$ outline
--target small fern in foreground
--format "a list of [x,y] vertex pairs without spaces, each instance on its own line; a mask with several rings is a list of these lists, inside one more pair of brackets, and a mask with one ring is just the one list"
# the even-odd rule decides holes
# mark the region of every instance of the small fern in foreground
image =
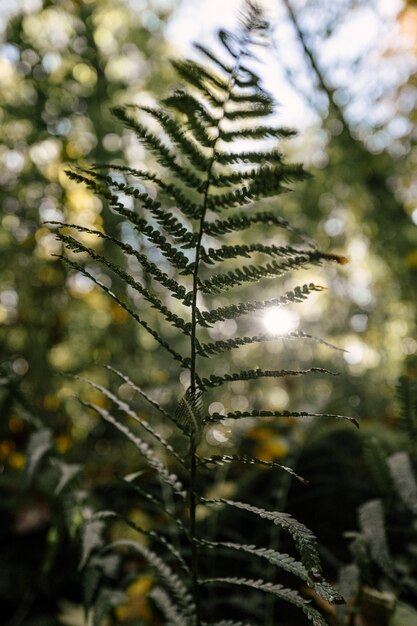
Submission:
[[[205,426],[225,420],[271,417],[280,419],[312,417],[313,413],[296,411],[256,410],[206,414],[204,394],[231,382],[308,376],[329,371],[319,368],[296,369],[251,367],[240,371],[218,373],[215,357],[223,359],[232,350],[281,338],[323,341],[301,332],[240,336],[241,322],[252,314],[301,302],[321,287],[314,284],[300,285],[271,299],[254,299],[253,286],[326,261],[345,263],[345,258],[322,252],[278,214],[273,198],[288,191],[290,182],[304,179],[303,167],[286,164],[275,142],[292,135],[292,131],[263,123],[274,110],[273,100],[261,86],[258,76],[249,67],[254,46],[266,44],[269,27],[256,4],[248,2],[239,33],[218,32],[227,61],[202,45],[196,46],[209,65],[188,61],[174,61],[174,67],[186,87],[178,89],[159,106],[117,107],[114,115],[133,132],[157,161],[153,172],[112,164],[71,171],[67,175],[106,200],[111,210],[130,226],[129,236],[119,238],[75,224],[60,224],[58,236],[70,253],[62,258],[71,268],[89,278],[130,314],[189,376],[189,385],[175,412],[165,409],[127,376],[113,369],[113,373],[178,433],[170,444],[159,429],[141,417],[126,401],[97,383],[88,383],[105,397],[106,403],[82,402],[134,444],[155,479],[143,483],[141,465],[137,474],[121,478],[121,485],[156,514],[153,530],[142,528],[113,510],[99,512],[86,524],[82,563],[85,568],[87,605],[96,605],[95,624],[120,598],[115,591],[101,586],[100,558],[116,547],[135,554],[152,568],[157,584],[149,595],[169,626],[237,626],[249,618],[242,609],[264,593],[295,606],[316,626],[325,626],[324,618],[296,589],[254,577],[250,565],[259,559],[309,586],[326,601],[341,602],[342,598],[323,580],[315,537],[307,528],[284,511],[271,511],[226,497],[212,497],[200,487],[217,464],[239,463],[262,464],[294,475],[292,469],[255,458],[232,455],[201,456],[200,447]],[[203,522],[219,506],[237,514],[236,523],[254,514],[287,533],[294,543],[294,555],[254,545],[203,537]],[[102,549],[101,534],[106,519],[121,519],[149,540],[145,543],[131,539],[119,540]],[[92,236],[113,244],[124,264],[110,259],[95,245],[86,245]],[[234,338],[212,340],[216,324],[233,321],[237,330]],[[224,564],[237,559],[230,573],[220,562],[215,577],[208,566],[215,554],[227,555]],[[113,274],[119,289],[114,291],[100,278],[99,267]],[[205,601],[207,588],[217,589],[217,606]],[[230,592],[240,587],[242,602],[234,609]],[[271,234],[264,243],[257,241],[258,225]],[[233,152],[233,143],[246,143],[253,148]],[[258,140],[274,140],[272,148],[259,148]],[[157,249],[161,255],[158,264],[151,259],[148,251]],[[148,317],[144,303],[155,310],[159,319]],[[274,233],[279,231],[296,241],[277,240]],[[137,423],[137,431],[127,425],[122,416]],[[89,259],[88,266],[78,262],[76,254]],[[230,294],[236,301],[221,301],[222,294]],[[124,289],[133,296],[133,304],[122,294]],[[153,131],[143,121],[144,116],[151,119]]]
[[[358,522],[359,530],[348,534],[352,539],[350,546],[353,562],[343,567],[340,572],[340,587],[351,605],[349,609],[340,608],[341,619],[346,614],[352,613],[352,605],[372,623],[380,623],[392,613],[396,603],[403,603],[409,612],[417,603],[417,466],[416,443],[417,421],[417,383],[409,377],[400,377],[397,393],[402,428],[406,436],[407,448],[387,455],[377,438],[368,439],[365,444],[365,457],[371,478],[377,488],[376,497],[362,504],[358,510]],[[414,612],[409,620],[403,617],[404,623],[414,623],[417,616]]]

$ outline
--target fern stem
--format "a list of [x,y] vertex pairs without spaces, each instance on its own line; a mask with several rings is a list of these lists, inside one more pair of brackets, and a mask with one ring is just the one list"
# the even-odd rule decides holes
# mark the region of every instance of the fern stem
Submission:
[[[212,156],[208,163],[206,180],[202,202],[194,265],[192,294],[190,342],[191,346],[190,365],[190,387],[193,395],[197,391],[197,384],[196,361],[197,355],[197,303],[199,280],[199,267],[202,250],[202,240],[204,233],[205,220],[209,204],[209,194],[213,169],[216,159],[216,145],[220,138],[221,131],[220,127],[225,114],[227,104],[230,98],[241,63],[242,56],[245,48],[249,41],[248,29],[246,29],[242,36],[239,55],[231,74],[227,92],[222,105],[222,111],[217,123],[217,133],[212,143]],[[190,474],[189,506],[190,522],[191,562],[191,570],[194,602],[196,610],[195,626],[201,626],[201,613],[200,590],[198,563],[198,549],[196,533],[196,510],[197,498],[196,490],[197,468],[197,457],[196,452],[197,446],[194,436],[190,442],[190,457],[191,461]]]

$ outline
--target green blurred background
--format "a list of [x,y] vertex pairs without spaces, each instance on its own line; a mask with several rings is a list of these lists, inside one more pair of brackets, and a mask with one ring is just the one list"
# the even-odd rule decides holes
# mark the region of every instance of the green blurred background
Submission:
[[[61,220],[115,232],[118,226],[113,215],[105,212],[99,199],[64,175],[66,165],[113,161],[138,167],[149,165],[143,148],[112,117],[110,109],[114,104],[148,101],[168,93],[175,78],[167,59],[188,53],[193,39],[211,41],[213,28],[234,24],[239,2],[152,0],[58,0],[54,2],[23,0],[0,5],[0,179],[1,183],[0,278],[1,419],[0,426],[0,487],[6,497],[0,507],[6,522],[0,532],[6,546],[11,536],[20,547],[8,547],[0,575],[0,593],[5,599],[7,625],[54,623],[66,599],[80,603],[75,554],[66,574],[52,584],[51,529],[60,528],[61,505],[52,498],[48,475],[35,487],[24,482],[28,438],[40,423],[52,430],[56,455],[74,463],[87,461],[82,482],[96,493],[110,485],[115,473],[135,469],[135,459],[108,430],[83,412],[74,397],[87,392],[80,383],[59,374],[82,374],[112,386],[115,380],[95,364],[109,363],[149,389],[166,405],[175,402],[182,384],[176,369],[125,313],[82,275],[68,270],[54,255],[62,251],[47,221]],[[378,437],[387,450],[400,449],[404,442],[395,401],[398,377],[417,378],[416,295],[417,277],[416,78],[417,56],[417,6],[415,2],[358,0],[302,1],[270,0],[264,3],[274,26],[273,47],[262,55],[264,82],[279,102],[277,118],[282,125],[295,126],[301,132],[282,147],[290,160],[304,163],[314,177],[299,185],[282,202],[283,215],[318,241],[322,249],[346,255],[351,262],[342,268],[315,268],[304,273],[302,283],[315,282],[328,289],[298,306],[287,320],[291,327],[320,336],[348,351],[343,353],[305,342],[274,342],[267,345],[268,358],[290,367],[319,365],[342,372],[338,378],[317,378],[307,385],[283,383],[253,391],[244,382],[234,384],[228,395],[217,394],[213,410],[243,410],[254,405],[354,415],[361,419],[363,433]],[[207,447],[226,452],[243,444],[267,460],[291,457],[297,446],[317,443],[316,460],[327,453],[314,438],[336,438],[341,427],[321,426],[318,434],[304,428],[246,425],[238,437],[222,426],[207,432]],[[148,605],[139,601],[137,607],[118,614],[121,622],[145,623],[152,619]],[[40,589],[25,602],[27,582],[49,554]],[[233,355],[235,364],[258,362],[264,355],[256,345]],[[334,449],[342,464],[350,454],[349,436]],[[39,597],[43,598],[33,622],[15,615],[19,608],[29,616]],[[355,525],[355,507],[366,497],[361,493],[351,504],[349,523]],[[306,523],[313,522],[303,504],[293,505]],[[223,324],[219,337],[228,337],[235,329]],[[293,278],[278,287],[280,293],[297,283]],[[141,594],[149,582],[145,577],[138,582]],[[122,386],[118,390],[128,398],[130,392]]]

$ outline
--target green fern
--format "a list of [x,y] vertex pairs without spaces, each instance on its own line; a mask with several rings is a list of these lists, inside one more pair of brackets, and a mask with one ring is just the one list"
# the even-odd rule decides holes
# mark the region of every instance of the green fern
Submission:
[[[200,490],[199,476],[214,464],[235,463],[261,464],[282,470],[302,480],[291,468],[252,457],[233,455],[200,457],[198,448],[205,426],[223,419],[319,416],[308,412],[264,410],[207,415],[203,405],[204,391],[235,381],[253,381],[319,374],[335,374],[322,368],[294,369],[249,369],[221,375],[210,369],[211,358],[242,346],[285,338],[330,343],[301,331],[271,335],[239,336],[223,341],[210,342],[207,330],[218,322],[239,319],[262,310],[301,302],[323,287],[313,284],[297,286],[271,300],[253,300],[250,285],[328,261],[345,264],[346,258],[319,251],[313,242],[277,214],[275,197],[289,191],[291,183],[306,177],[301,165],[287,165],[275,141],[292,135],[294,131],[273,126],[263,119],[274,111],[274,104],[255,73],[247,67],[254,45],[266,44],[269,26],[256,4],[248,2],[239,33],[218,32],[228,63],[200,44],[195,47],[210,63],[210,68],[190,60],[172,63],[185,85],[163,101],[161,106],[118,107],[113,111],[118,120],[132,130],[157,161],[155,173],[114,164],[101,164],[68,172],[68,176],[104,199],[115,214],[129,224],[136,243],[79,225],[58,223],[58,237],[71,254],[60,256],[72,270],[82,273],[124,308],[189,375],[190,384],[174,412],[166,410],[124,374],[111,370],[174,427],[181,444],[177,449],[152,424],[137,415],[132,406],[101,385],[85,381],[106,398],[106,407],[83,399],[83,405],[101,417],[130,441],[155,479],[145,488],[140,480],[141,472],[119,480],[165,520],[157,531],[147,531],[112,511],[103,511],[86,523],[82,561],[89,584],[87,604],[96,604],[96,625],[118,596],[98,587],[97,560],[110,549],[136,552],[154,569],[159,585],[150,593],[153,602],[170,626],[201,626],[214,618],[216,626],[237,626],[243,622],[220,618],[229,611],[227,593],[222,597],[223,605],[216,616],[204,600],[203,586],[244,586],[246,596],[263,591],[299,608],[314,625],[324,626],[324,619],[296,590],[277,583],[220,572],[214,577],[206,576],[208,553],[220,548],[232,555],[262,558],[310,586],[328,602],[343,601],[323,579],[315,536],[302,524],[283,511],[271,511],[234,500],[206,498]],[[292,539],[300,559],[258,546],[221,541],[205,541],[198,528],[197,509],[202,506],[209,516],[214,505],[226,506],[242,514],[251,513],[282,528]],[[101,547],[102,520],[118,518],[151,540],[151,548],[129,538]],[[297,243],[260,244],[256,239],[257,226],[281,230]],[[229,151],[235,141],[261,140],[274,140],[273,149]],[[122,259],[136,263],[135,273],[99,251],[101,240],[113,245]],[[134,292],[158,315],[158,323],[150,322],[146,310],[130,303],[124,291]],[[220,306],[210,301],[211,295],[236,290],[238,302]],[[159,265],[148,259],[146,246],[137,245],[143,240],[160,251],[163,261]],[[116,278],[114,291],[101,281],[93,267],[102,268]],[[86,233],[96,238],[96,246],[85,245],[80,237]],[[146,117],[160,126],[161,134],[148,130]],[[173,345],[168,328],[183,339]],[[88,268],[75,260],[76,255],[89,259]],[[269,210],[258,210],[258,200],[268,202]],[[234,243],[243,234],[251,243]],[[167,209],[174,200],[175,211]],[[321,417],[344,418],[336,414]]]

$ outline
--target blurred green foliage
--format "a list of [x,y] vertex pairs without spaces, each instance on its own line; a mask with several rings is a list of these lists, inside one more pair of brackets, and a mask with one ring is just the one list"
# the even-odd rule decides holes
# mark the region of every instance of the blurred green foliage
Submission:
[[[108,362],[148,386],[165,405],[176,398],[180,381],[173,380],[165,358],[121,310],[76,272],[69,272],[52,256],[61,250],[47,221],[62,220],[116,232],[116,220],[91,193],[68,180],[63,170],[69,163],[114,162],[143,165],[144,153],[128,132],[122,131],[110,114],[110,106],[166,93],[171,77],[164,31],[173,2],[43,0],[13,12],[4,30],[0,52],[0,193],[1,205],[0,256],[0,334],[1,356],[0,493],[6,495],[0,539],[6,548],[5,572],[0,575],[0,593],[7,626],[55,624],[60,608],[68,615],[80,602],[81,593],[72,541],[78,527],[77,511],[92,505],[82,489],[91,488],[102,504],[116,497],[109,486],[115,474],[135,469],[135,458],[101,424],[82,413],[73,397],[87,393],[80,383],[56,374],[88,373],[105,384],[109,373],[91,366]],[[304,230],[318,239],[322,248],[347,255],[351,262],[344,270],[326,270],[327,293],[296,308],[301,330],[317,334],[349,351],[343,355],[320,346],[279,342],[266,345],[269,361],[290,367],[312,361],[313,353],[319,364],[343,371],[341,377],[313,382],[308,388],[287,383],[268,385],[248,402],[251,389],[245,382],[233,383],[231,407],[239,411],[266,401],[280,411],[295,405],[301,410],[356,414],[363,419],[365,433],[371,432],[391,453],[405,446],[394,403],[395,382],[402,372],[417,378],[416,296],[417,238],[415,103],[417,99],[417,79],[411,74],[394,88],[378,94],[369,106],[382,101],[393,109],[391,124],[362,124],[352,121],[338,99],[331,66],[318,77],[307,55],[306,62],[317,94],[328,104],[318,108],[318,126],[287,144],[289,157],[306,163],[313,176],[282,202],[283,209]],[[226,453],[236,448],[268,459],[299,459],[300,472],[313,482],[310,492],[288,491],[288,506],[329,545],[327,559],[335,578],[338,564],[349,560],[344,532],[356,526],[356,508],[379,493],[366,468],[362,436],[347,435],[345,429],[272,427],[266,422],[234,435],[222,426],[208,432],[207,445]],[[75,463],[87,459],[86,471],[63,496],[55,494],[57,474],[45,463],[31,485],[24,478],[27,446],[32,430],[41,424],[52,429],[55,458]],[[296,3],[295,14],[313,59],[321,58],[316,29],[327,32],[360,2]],[[145,575],[129,587],[127,602],[117,610],[118,621],[132,624],[149,623],[152,611],[142,597],[152,581]],[[401,37],[410,37],[409,53],[417,57],[417,7],[408,1],[397,16],[398,42],[385,52],[401,64]],[[271,485],[270,496],[281,488],[260,469],[248,475],[229,477],[254,493]],[[235,354],[236,365],[258,362],[261,348],[254,346]],[[323,458],[339,473],[337,482],[324,486],[320,469]],[[323,281],[323,272],[309,271],[304,282]],[[218,393],[211,411],[222,411],[227,401]],[[226,338],[234,331],[224,323],[215,339]],[[392,120],[405,120],[406,133],[397,133]],[[343,507],[330,506],[341,492],[345,499]],[[271,286],[261,298],[275,297],[277,291]],[[340,519],[341,508],[351,511],[347,518]],[[147,516],[132,506],[130,515]],[[32,582],[42,563],[42,576]],[[309,19],[318,11],[322,21]],[[327,511],[318,520],[315,510]]]

